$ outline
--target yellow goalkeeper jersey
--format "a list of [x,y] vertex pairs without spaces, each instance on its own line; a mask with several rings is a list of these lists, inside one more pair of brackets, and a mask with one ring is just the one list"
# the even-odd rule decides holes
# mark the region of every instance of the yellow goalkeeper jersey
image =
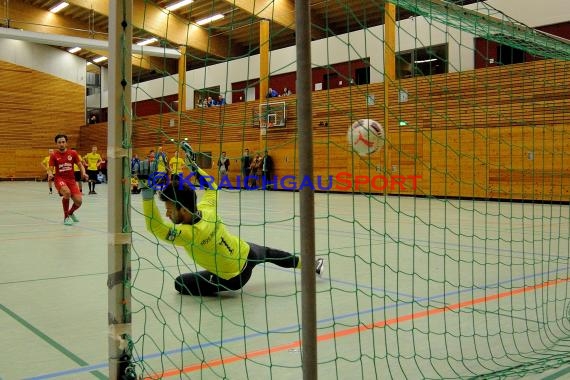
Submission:
[[145,215],[147,229],[152,232],[159,239],[170,242],[177,246],[182,246],[195,263],[212,273],[224,279],[229,279],[239,275],[246,263],[250,248],[248,243],[227,231],[221,219],[217,214],[217,204],[218,190],[206,190],[204,195],[196,207],[201,213],[201,220],[193,225],[187,224],[175,224],[163,219],[154,199],[143,200],[143,211]]

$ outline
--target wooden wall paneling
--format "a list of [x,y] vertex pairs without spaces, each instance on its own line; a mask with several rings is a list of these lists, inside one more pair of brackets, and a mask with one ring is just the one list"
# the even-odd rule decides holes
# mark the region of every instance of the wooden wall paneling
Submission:
[[490,133],[492,137],[489,139],[491,159],[489,174],[490,189],[493,197],[531,200],[536,199],[560,201],[568,198],[568,188],[570,184],[570,169],[567,165],[570,145],[567,138],[561,137],[567,134],[568,126],[561,125],[536,128],[517,127],[507,130],[496,129]]
[[7,62],[0,61],[0,125],[0,132],[1,150],[12,158],[0,165],[0,179],[25,179],[42,178],[46,175],[38,163],[47,155],[47,149],[55,147],[54,139],[56,134],[61,133],[68,135],[70,147],[78,143],[80,128],[85,121],[85,90],[83,86],[34,70],[15,65]]
[[[365,175],[384,172],[399,175],[421,175],[415,194],[435,196],[522,199],[569,200],[567,167],[570,148],[567,137],[570,103],[570,75],[565,75],[570,69],[570,63],[550,60],[436,76],[406,79],[399,82],[399,87],[409,93],[408,102],[398,103],[398,88],[390,92],[390,130],[385,148],[365,159],[350,152],[346,139],[346,133],[351,123],[358,118],[384,119],[381,84],[313,92],[313,112],[315,147],[315,176],[346,170],[353,175]],[[287,98],[287,126],[269,130],[265,139],[260,140],[259,129],[252,117],[256,101],[188,111],[183,116],[180,128],[169,126],[169,122],[176,114],[152,115],[136,121],[133,136],[135,150],[152,147],[174,135],[188,137],[192,145],[213,152],[214,162],[222,149],[237,160],[246,145],[252,153],[267,148],[274,159],[277,175],[294,174],[298,166],[296,132],[296,98]],[[393,167],[383,168],[385,154],[390,155]],[[231,175],[238,175],[237,161],[232,163]],[[375,104],[368,104],[367,95],[375,95]],[[533,150],[533,160],[528,160],[526,154]],[[408,125],[398,126],[399,119],[406,121]]]

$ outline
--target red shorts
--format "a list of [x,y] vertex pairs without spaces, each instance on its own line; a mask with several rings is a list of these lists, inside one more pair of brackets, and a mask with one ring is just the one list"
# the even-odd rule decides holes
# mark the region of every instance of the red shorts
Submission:
[[59,193],[61,194],[61,188],[65,186],[69,188],[71,195],[80,195],[81,193],[75,179],[54,178],[54,182],[55,186]]

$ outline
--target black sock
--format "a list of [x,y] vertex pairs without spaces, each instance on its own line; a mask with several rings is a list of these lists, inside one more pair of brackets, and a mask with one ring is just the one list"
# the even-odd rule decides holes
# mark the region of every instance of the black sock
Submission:
[[279,266],[285,268],[297,268],[299,264],[300,258],[288,252],[277,249],[272,248],[258,245],[254,243],[248,242],[250,246],[250,254],[247,258],[259,263],[262,262],[268,262]]

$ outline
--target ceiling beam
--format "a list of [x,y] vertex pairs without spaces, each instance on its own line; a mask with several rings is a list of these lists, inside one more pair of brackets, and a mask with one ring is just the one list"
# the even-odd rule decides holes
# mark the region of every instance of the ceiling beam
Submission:
[[[296,30],[295,13],[295,5],[294,1],[288,0],[266,0],[262,1],[242,0],[224,0],[233,6],[237,7],[244,11],[249,13],[260,19],[265,19],[294,31]],[[312,28],[312,39],[318,39],[325,38],[326,34],[322,31],[316,28]],[[322,20],[317,16],[313,14],[311,22],[313,24],[322,25]]]
[[[4,26],[14,29],[13,36],[11,30],[6,30],[2,32],[2,37],[22,40],[26,40],[49,45],[71,47],[79,46],[83,49],[89,50],[96,54],[101,54],[100,50],[107,50],[106,46],[108,45],[106,31],[98,31],[88,30],[88,26],[81,22],[65,16],[57,14],[20,2],[12,2],[7,6],[0,6],[1,14],[8,15],[4,21]],[[152,69],[152,62],[156,61],[158,65],[161,61],[146,56],[142,58],[133,59],[133,65],[145,69]],[[22,31],[42,34],[45,36],[37,35],[26,35]],[[68,39],[55,37],[52,36],[57,35],[64,37],[69,37]],[[83,40],[76,40],[73,38],[79,38]],[[140,54],[145,54],[141,50]]]
[[[100,51],[108,52],[108,41],[54,34],[41,33],[9,28],[0,27],[0,38],[4,38],[29,41],[42,44],[58,46],[71,47],[78,46],[95,52]],[[178,59],[180,54],[177,50],[171,49],[166,49],[157,47],[132,45],[133,54],[140,54],[144,53],[145,57],[151,55],[162,58],[173,58]]]
[[[179,17],[173,13],[162,8],[151,2],[143,0],[133,0],[133,13],[132,22],[134,27],[144,30],[160,38],[168,41],[177,46],[186,46],[220,58],[224,58],[241,55],[240,47],[230,46],[229,39],[219,36],[210,36],[205,29]],[[100,0],[96,1],[88,0],[66,0],[70,4],[88,9],[92,9],[96,12],[102,15],[109,16],[109,6],[108,0]]]
[[295,30],[295,6],[293,2],[289,0],[280,0],[276,1],[270,0],[255,1],[247,0],[224,0],[227,2],[251,14],[260,19],[266,19],[290,29]]
[[107,39],[106,34],[89,30],[86,24],[72,19],[59,14],[54,14],[48,11],[27,4],[23,2],[3,2],[0,6],[1,14],[6,15],[4,27],[12,28],[41,33],[67,35],[76,37],[100,39]]

